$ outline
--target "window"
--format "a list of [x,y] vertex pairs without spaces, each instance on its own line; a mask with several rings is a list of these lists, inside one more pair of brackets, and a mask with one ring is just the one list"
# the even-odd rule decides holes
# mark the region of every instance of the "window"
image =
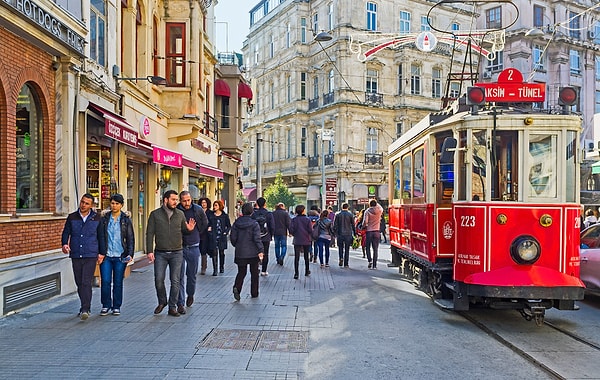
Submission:
[[600,56],[596,56],[595,59],[595,78],[597,81],[600,80]]
[[319,32],[319,30],[318,13],[315,13],[312,18],[313,24],[312,30],[314,34],[320,33]]
[[421,83],[420,79],[421,73],[421,69],[419,66],[415,65],[411,65],[411,94],[414,95],[420,95],[421,93]]
[[287,102],[290,103],[292,100],[292,83],[291,76],[287,76],[286,81]]
[[599,112],[600,114],[600,91],[596,91],[595,94],[595,109],[594,113],[598,114]]
[[254,44],[254,64],[257,65],[259,64],[259,48],[257,43],[255,46]]
[[596,21],[593,27],[593,33],[594,39],[593,37],[593,42],[597,44],[600,44],[600,21]]
[[185,42],[185,23],[166,23],[166,57],[165,62],[166,68],[167,82],[169,86],[185,86],[185,65],[186,57],[185,53],[186,49]]
[[374,154],[378,153],[378,130],[375,128],[367,128],[366,149],[366,153],[369,154]]
[[441,70],[439,69],[433,69],[432,74],[432,97],[435,98],[441,98]]
[[333,3],[329,3],[331,4],[328,4],[328,29],[329,31],[333,30],[334,26],[334,8]]
[[16,148],[16,207],[18,212],[24,212],[41,211],[42,199],[42,186],[43,146],[42,136],[43,127],[42,116],[39,104],[39,101],[29,84],[25,84],[21,89],[17,100],[15,144]]
[[503,70],[503,53],[501,50],[500,52],[496,52],[496,56],[493,61],[488,60],[487,69],[487,70],[492,71],[499,71]]
[[527,161],[527,168],[525,173],[527,192],[530,197],[538,197],[553,198],[557,196],[557,135],[549,134],[531,134],[529,137],[529,145]]
[[223,129],[229,129],[230,127],[230,123],[229,104],[230,98],[228,97],[221,97],[221,122],[220,127]]
[[571,49],[570,52],[570,73],[573,75],[580,75],[581,73],[581,63],[580,52],[577,50]]
[[304,44],[307,42],[307,22],[306,18],[302,17],[301,19],[300,17],[300,35],[301,33],[300,40],[303,45]]
[[301,153],[301,157],[307,157],[306,148],[307,131],[306,127],[301,127],[301,137],[300,142],[301,140],[301,148],[300,146]]
[[402,199],[411,199],[412,189],[412,155],[408,154],[402,158],[401,178],[402,188]]
[[291,129],[288,129],[286,132],[286,148],[287,146],[286,153],[286,157],[287,159],[291,158],[292,152],[291,154],[292,148],[292,136]]
[[316,75],[313,79],[313,99],[318,99],[319,97],[319,83],[318,78]]
[[91,0],[90,7],[90,58],[97,62],[100,66],[106,66],[106,43],[105,39],[106,35],[106,4],[104,0]]
[[376,4],[372,2],[367,2],[366,7],[366,26],[367,30],[374,31],[378,30],[377,29],[377,4]]
[[403,126],[403,122],[399,122],[397,123],[396,124],[396,138],[399,138],[402,134]]
[[275,92],[274,83],[270,83],[269,88],[270,86],[270,103],[271,109],[274,109],[275,107]]
[[421,26],[420,30],[423,31],[430,31],[431,29],[431,19],[426,16],[421,16]]
[[502,26],[501,7],[494,7],[496,8],[488,9],[486,12],[486,25],[488,29],[498,29],[502,28]]
[[78,20],[82,20],[82,2],[80,1],[58,0],[55,0],[56,4],[60,7],[68,12],[72,15]]
[[460,29],[460,24],[455,22],[454,21],[451,25],[451,30],[454,31],[459,31]]
[[411,25],[411,15],[409,12],[401,11],[400,14],[400,19],[399,32],[402,33],[410,33]]
[[532,53],[533,63],[533,70],[536,71],[545,71],[544,67],[544,63],[543,48],[542,46],[535,44],[534,44]]
[[313,135],[313,155],[314,157],[318,157],[319,148],[319,134],[318,132],[314,132]]
[[398,95],[402,95],[404,92],[404,81],[403,68],[403,64],[399,64],[398,69]]
[[580,21],[581,17],[575,12],[569,12],[569,36],[576,39],[580,39],[581,37],[581,28]]
[[153,48],[153,74],[156,76],[160,75],[159,74],[159,65],[160,61],[158,51],[159,40],[158,39],[158,20],[155,18],[153,18],[153,42],[152,40]]
[[459,98],[460,94],[460,83],[456,82],[451,82],[450,85],[450,92],[449,97],[453,99],[455,99]]
[[286,48],[290,48],[291,46],[291,25],[288,23],[286,26]]
[[425,189],[424,166],[424,148],[419,148],[414,154],[414,163],[413,170],[414,168],[413,179],[413,194],[414,198],[421,198],[425,197]]
[[269,58],[273,58],[274,56],[274,38],[272,34],[269,39]]
[[366,92],[369,93],[377,93],[378,87],[378,71],[371,69],[367,69],[366,74]]
[[537,28],[540,28],[544,26],[544,8],[540,6],[536,5],[534,5],[533,20],[533,26]]
[[306,73],[301,73],[300,76],[300,100],[306,100]]
[[334,91],[335,87],[335,82],[334,71],[332,68],[329,72],[328,89],[328,93],[332,93]]

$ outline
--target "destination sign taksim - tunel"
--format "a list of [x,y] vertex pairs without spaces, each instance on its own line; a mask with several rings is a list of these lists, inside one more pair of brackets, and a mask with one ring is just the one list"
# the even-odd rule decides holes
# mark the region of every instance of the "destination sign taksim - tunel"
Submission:
[[500,72],[497,83],[475,83],[475,86],[485,88],[485,101],[490,102],[541,102],[545,101],[545,93],[546,83],[523,83],[523,76],[521,72],[513,68],[508,68]]

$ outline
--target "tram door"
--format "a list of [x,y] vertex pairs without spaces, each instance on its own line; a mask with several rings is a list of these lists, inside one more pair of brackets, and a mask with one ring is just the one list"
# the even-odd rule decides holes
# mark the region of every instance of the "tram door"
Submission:
[[437,170],[436,193],[436,203],[435,222],[437,255],[452,255],[454,252],[455,230],[453,217],[452,202],[454,187],[454,169],[455,149],[457,144],[457,140],[445,133],[444,135],[436,136],[437,158],[436,166]]

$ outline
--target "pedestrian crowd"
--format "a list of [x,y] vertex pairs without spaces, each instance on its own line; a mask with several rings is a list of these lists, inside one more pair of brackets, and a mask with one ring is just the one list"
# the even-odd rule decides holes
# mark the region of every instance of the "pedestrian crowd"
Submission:
[[[210,255],[214,277],[225,272],[225,252],[230,241],[234,248],[234,262],[237,266],[237,273],[232,289],[234,300],[239,301],[245,277],[250,271],[250,295],[254,298],[259,296],[259,277],[268,275],[270,243],[273,239],[276,264],[283,266],[287,252],[287,238],[291,235],[294,249],[294,280],[299,278],[300,258],[304,259],[304,276],[311,276],[310,263],[318,263],[322,269],[330,267],[330,248],[338,246],[338,265],[345,269],[349,268],[349,250],[360,246],[370,269],[376,269],[381,235],[385,239],[385,220],[382,206],[375,200],[370,200],[369,207],[353,215],[349,210],[349,205],[345,202],[338,214],[330,207],[322,211],[313,205],[308,212],[304,205],[297,205],[291,217],[283,203],[279,203],[272,212],[267,209],[265,198],[259,197],[254,205],[248,203],[241,205],[241,213],[232,225],[221,200],[212,201],[204,197],[194,203],[189,191],[167,190],[162,197],[162,205],[149,214],[145,239],[148,261],[154,265],[154,282],[158,304],[153,314],[160,314],[166,307],[170,316],[177,317],[186,313],[186,307],[193,306],[198,274],[205,276]],[[110,209],[100,212],[93,209],[94,197],[85,193],[81,198],[78,210],[68,215],[61,238],[63,253],[69,254],[80,303],[79,316],[84,321],[91,315],[92,285],[97,265],[100,271],[101,305],[100,315],[120,315],[123,301],[123,282],[127,265],[132,264],[135,244],[134,230],[129,213],[122,210],[125,202],[122,194],[113,194],[110,199]],[[165,286],[167,268],[169,272],[169,289]]]

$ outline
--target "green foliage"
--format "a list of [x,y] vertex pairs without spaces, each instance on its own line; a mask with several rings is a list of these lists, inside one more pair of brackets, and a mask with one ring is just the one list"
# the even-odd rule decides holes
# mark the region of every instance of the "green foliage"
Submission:
[[287,186],[284,182],[280,171],[276,176],[275,181],[264,189],[263,195],[266,200],[266,204],[267,208],[271,210],[274,209],[277,204],[281,202],[285,204],[287,208],[296,204],[296,200],[294,195],[290,192]]

